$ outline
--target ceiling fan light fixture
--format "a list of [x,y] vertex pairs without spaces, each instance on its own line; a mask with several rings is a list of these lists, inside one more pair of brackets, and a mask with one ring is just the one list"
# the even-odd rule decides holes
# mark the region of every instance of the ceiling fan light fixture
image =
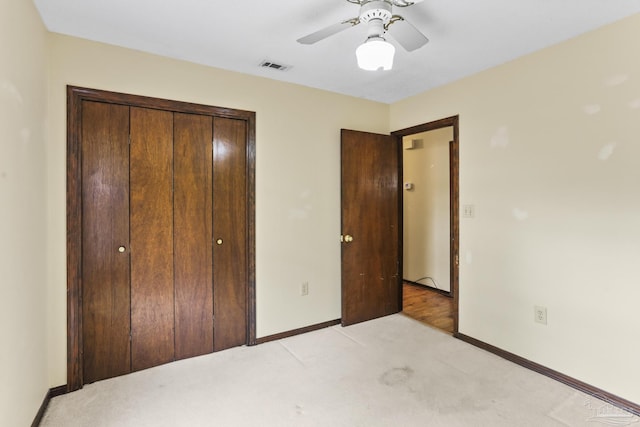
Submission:
[[380,36],[368,39],[356,49],[356,54],[358,67],[364,70],[375,71],[380,69],[387,70],[392,69],[395,47]]

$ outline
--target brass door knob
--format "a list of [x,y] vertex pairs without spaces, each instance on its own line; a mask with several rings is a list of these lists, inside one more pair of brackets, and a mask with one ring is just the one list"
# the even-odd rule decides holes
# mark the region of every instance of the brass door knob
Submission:
[[125,246],[119,246],[118,251],[120,253],[124,253],[126,250]]
[[349,243],[353,241],[353,237],[350,235],[345,235],[344,240],[345,242]]
[[223,239],[219,238],[216,240],[216,244],[218,245],[222,245],[223,243]]

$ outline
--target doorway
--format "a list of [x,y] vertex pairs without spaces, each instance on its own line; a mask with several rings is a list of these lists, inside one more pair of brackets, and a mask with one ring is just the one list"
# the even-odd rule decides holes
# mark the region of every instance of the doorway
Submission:
[[414,285],[426,287],[451,296],[450,263],[451,256],[450,245],[450,163],[449,159],[450,145],[453,138],[453,127],[446,127],[426,132],[405,136],[402,143],[403,187],[403,280]]
[[[459,221],[458,202],[459,198],[458,169],[458,115],[440,120],[393,132],[403,152],[412,154],[400,156],[402,182],[401,186],[403,219],[402,276],[403,309],[413,317],[454,334],[458,332],[458,269]],[[407,169],[405,174],[405,161]]]

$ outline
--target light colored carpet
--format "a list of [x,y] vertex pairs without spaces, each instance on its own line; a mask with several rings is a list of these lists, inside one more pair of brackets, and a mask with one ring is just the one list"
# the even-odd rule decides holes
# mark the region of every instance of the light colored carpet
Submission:
[[241,347],[165,365],[88,385],[81,390],[52,399],[41,426],[51,427],[96,426],[122,427],[205,426],[422,426],[536,426],[589,426],[606,425],[608,418],[628,416],[631,423],[638,418],[620,413],[603,402],[467,344],[401,314],[398,314],[344,328],[337,326],[253,347]]

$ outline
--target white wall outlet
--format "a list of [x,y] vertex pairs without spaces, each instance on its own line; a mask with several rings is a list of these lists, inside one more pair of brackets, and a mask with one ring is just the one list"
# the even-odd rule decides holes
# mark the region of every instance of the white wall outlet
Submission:
[[547,323],[547,309],[546,307],[538,306],[534,306],[534,322],[546,325]]
[[301,285],[300,292],[301,296],[307,296],[309,293],[309,282],[303,282]]

